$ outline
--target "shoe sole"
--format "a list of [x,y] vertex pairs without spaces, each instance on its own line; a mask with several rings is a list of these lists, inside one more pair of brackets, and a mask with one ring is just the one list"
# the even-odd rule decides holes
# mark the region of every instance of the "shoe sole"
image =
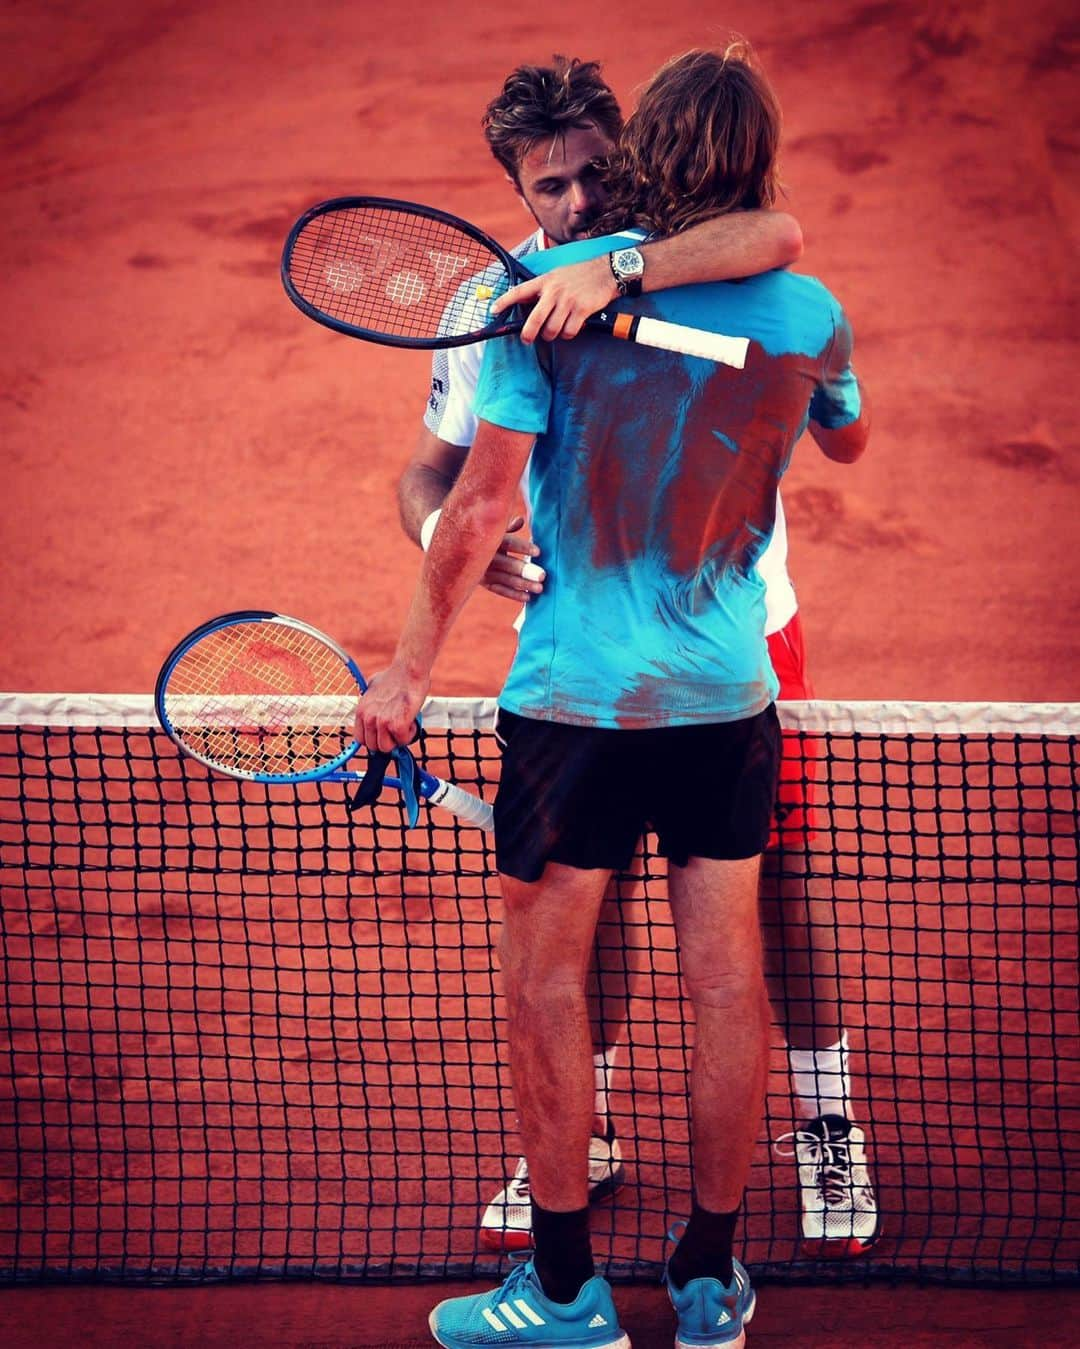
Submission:
[[803,1254],[810,1258],[835,1261],[857,1259],[867,1254],[876,1245],[882,1234],[880,1226],[871,1237],[865,1238],[854,1237],[838,1238],[803,1238],[801,1243]]
[[[587,1349],[632,1349],[631,1339],[626,1333],[621,1333],[619,1338],[603,1344],[590,1345]],[[434,1324],[435,1309],[429,1314],[429,1331],[438,1344],[445,1349],[459,1349],[460,1341],[457,1346],[453,1342],[441,1337]]]
[[684,1341],[677,1331],[675,1341],[675,1349],[744,1349],[746,1342],[745,1327],[752,1321],[756,1308],[756,1293],[754,1293],[747,1311],[743,1315],[742,1326],[737,1337],[733,1339],[712,1341],[712,1343]]
[[[532,1248],[532,1230],[504,1229],[481,1227],[479,1231],[479,1245],[484,1249],[495,1252],[526,1250]],[[589,1205],[600,1204],[614,1195],[625,1181],[625,1168],[621,1164],[613,1174],[590,1189],[588,1200]]]
[[480,1228],[479,1233],[479,1244],[483,1249],[493,1252],[510,1252],[531,1249],[532,1245],[531,1231],[507,1230]]

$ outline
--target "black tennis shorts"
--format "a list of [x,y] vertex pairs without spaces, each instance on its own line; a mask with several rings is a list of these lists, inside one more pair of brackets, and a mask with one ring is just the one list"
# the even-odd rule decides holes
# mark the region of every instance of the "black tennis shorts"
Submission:
[[752,857],[764,851],[769,836],[781,751],[781,735],[774,705],[746,720],[638,730],[591,728],[525,718],[500,709],[495,732],[503,751],[501,779],[494,806],[497,870],[527,882],[538,880],[549,860],[581,869],[627,869],[640,836],[649,828],[656,832],[660,854],[681,867],[692,857],[731,860]]

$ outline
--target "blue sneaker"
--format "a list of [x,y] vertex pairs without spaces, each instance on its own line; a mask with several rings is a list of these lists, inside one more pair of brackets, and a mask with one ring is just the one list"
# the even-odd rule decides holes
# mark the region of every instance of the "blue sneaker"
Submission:
[[436,1306],[429,1316],[429,1329],[443,1349],[489,1349],[493,1346],[525,1346],[540,1349],[632,1349],[629,1337],[620,1329],[608,1282],[597,1276],[587,1281],[572,1304],[553,1303],[545,1296],[531,1260],[514,1268],[502,1286],[486,1293],[446,1300]]
[[714,1278],[693,1278],[681,1289],[675,1288],[665,1274],[669,1296],[678,1316],[678,1326],[674,1349],[742,1349],[746,1342],[745,1327],[753,1317],[756,1300],[746,1269],[735,1260],[733,1281],[727,1287]]

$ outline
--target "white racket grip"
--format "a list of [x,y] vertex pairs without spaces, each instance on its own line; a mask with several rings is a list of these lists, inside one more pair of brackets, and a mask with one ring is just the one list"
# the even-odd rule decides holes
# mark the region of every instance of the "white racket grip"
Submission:
[[632,339],[640,344],[707,359],[738,369],[744,369],[749,339],[727,336],[643,316],[638,321]]
[[493,830],[493,809],[487,802],[451,783],[439,779],[439,786],[428,799],[431,803],[439,805],[457,816],[464,821],[486,831]]

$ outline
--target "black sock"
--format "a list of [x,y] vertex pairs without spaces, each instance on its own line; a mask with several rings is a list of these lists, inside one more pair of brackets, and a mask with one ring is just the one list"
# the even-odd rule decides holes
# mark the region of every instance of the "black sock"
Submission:
[[584,1284],[595,1272],[591,1246],[588,1208],[567,1212],[553,1212],[544,1209],[532,1201],[532,1223],[535,1269],[545,1295],[553,1302],[569,1303],[574,1301]]
[[674,1287],[681,1288],[692,1279],[705,1277],[717,1279],[724,1285],[730,1284],[734,1276],[733,1261],[733,1236],[739,1209],[729,1213],[714,1213],[702,1208],[695,1202],[686,1229],[668,1264],[668,1275]]

